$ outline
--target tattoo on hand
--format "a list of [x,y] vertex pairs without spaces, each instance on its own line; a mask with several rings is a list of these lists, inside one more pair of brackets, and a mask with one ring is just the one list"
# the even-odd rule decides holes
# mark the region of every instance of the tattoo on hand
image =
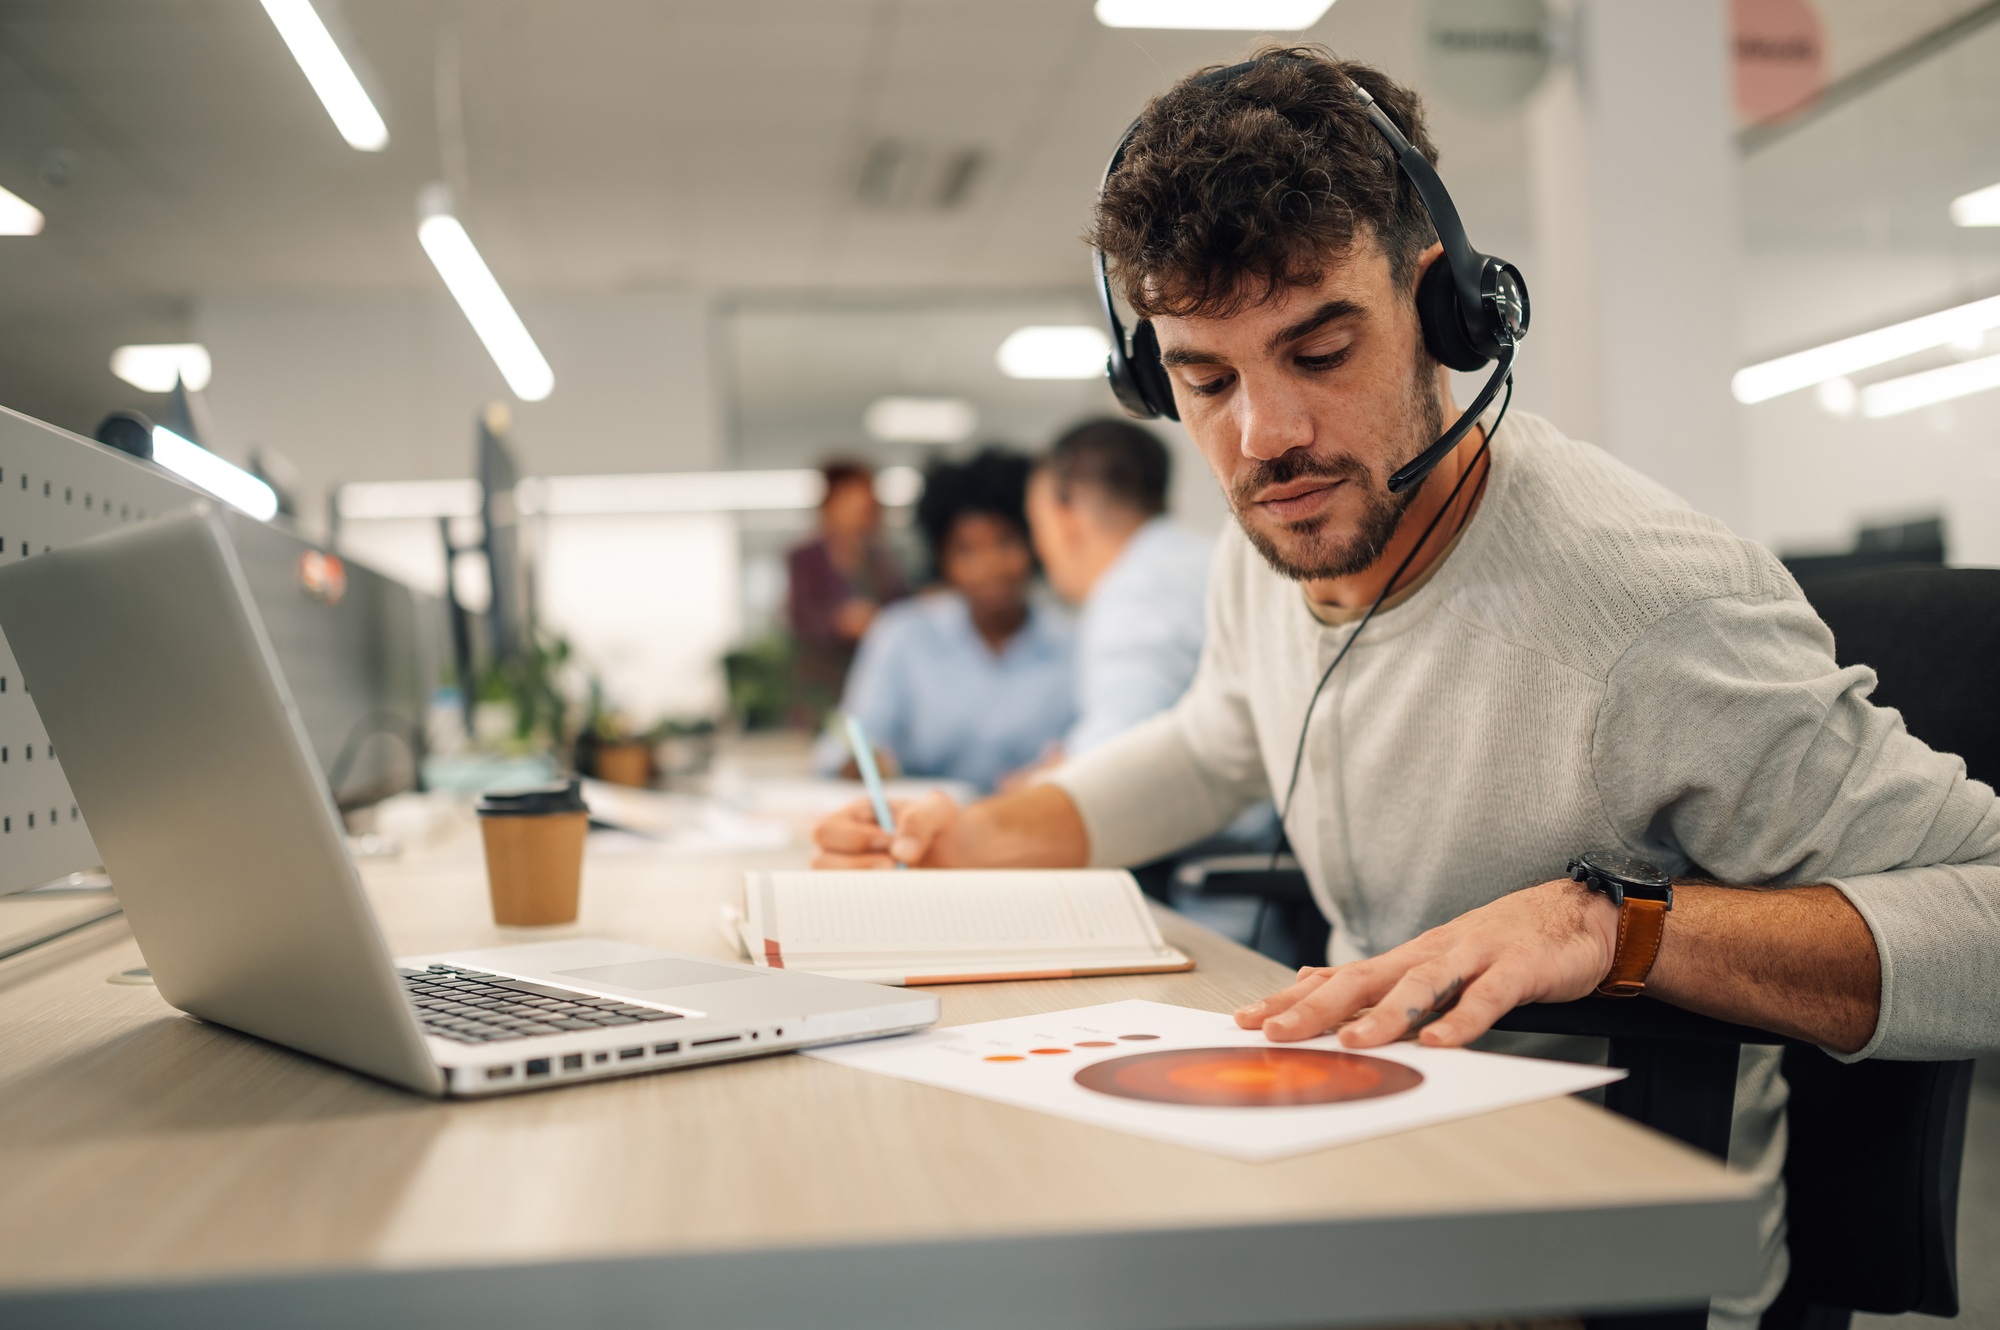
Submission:
[[1405,1010],[1408,1020],[1406,1037],[1413,1036],[1422,1029],[1448,1013],[1455,1005],[1464,987],[1463,977],[1455,977],[1442,989],[1433,991],[1431,1002],[1428,1008],[1410,1007]]

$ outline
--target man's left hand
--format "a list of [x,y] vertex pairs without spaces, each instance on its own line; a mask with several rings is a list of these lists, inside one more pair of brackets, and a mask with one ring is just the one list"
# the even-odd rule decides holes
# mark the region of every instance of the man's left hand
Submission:
[[1377,957],[1340,966],[1305,968],[1294,985],[1234,1013],[1242,1029],[1261,1029],[1273,1041],[1300,1041],[1338,1029],[1343,1045],[1370,1048],[1414,1035],[1421,1044],[1443,1047],[1464,1045],[1484,1034],[1503,1014],[1524,1003],[1569,1001],[1591,993],[1610,970],[1616,947],[1617,908],[1605,897],[1566,879],[1520,890],[1463,915]]

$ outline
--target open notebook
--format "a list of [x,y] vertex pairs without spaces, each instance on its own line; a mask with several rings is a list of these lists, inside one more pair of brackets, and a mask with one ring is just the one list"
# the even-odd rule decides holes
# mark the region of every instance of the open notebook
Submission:
[[748,872],[742,938],[754,964],[891,984],[927,984],[1176,971],[1194,968],[1192,960],[1163,942],[1137,883],[1128,872],[1071,870]]

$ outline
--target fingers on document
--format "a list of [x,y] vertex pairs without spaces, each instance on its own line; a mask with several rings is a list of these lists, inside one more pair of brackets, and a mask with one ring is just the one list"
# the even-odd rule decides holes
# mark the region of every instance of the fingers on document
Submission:
[[1419,1034],[1419,1042],[1430,1046],[1455,1047],[1469,1043],[1488,1031],[1497,1020],[1520,1003],[1525,993],[1523,984],[1503,967],[1495,966],[1469,982],[1451,1010],[1439,1017]]
[[1238,1009],[1233,1016],[1240,1028],[1259,1029],[1273,1016],[1288,1010],[1301,999],[1324,983],[1334,972],[1333,967],[1304,967],[1299,971],[1295,982],[1290,986],[1266,998]]
[[1313,986],[1282,1010],[1265,1020],[1262,1029],[1273,1041],[1292,1041],[1312,1038],[1334,1030],[1354,1018],[1361,1010],[1374,1004],[1393,986],[1401,968],[1384,964],[1386,957],[1339,966],[1321,981],[1305,980]]
[[1458,959],[1449,953],[1410,966],[1373,1005],[1373,1011],[1341,1032],[1342,1043],[1355,1047],[1377,1046],[1410,1036],[1435,1023],[1458,1005],[1468,984]]

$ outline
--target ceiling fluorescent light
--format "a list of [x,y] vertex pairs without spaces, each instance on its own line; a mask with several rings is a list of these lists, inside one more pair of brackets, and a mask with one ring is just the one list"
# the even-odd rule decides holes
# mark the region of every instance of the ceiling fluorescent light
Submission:
[[1327,12],[1334,0],[1096,0],[1095,16],[1106,27],[1127,28],[1278,31],[1295,31],[1311,27]]
[[42,231],[45,219],[40,210],[6,189],[0,187],[0,235],[17,236],[34,236]]
[[111,356],[110,367],[115,376],[139,390],[150,393],[169,393],[179,381],[190,390],[200,392],[208,386],[212,373],[212,360],[205,346],[197,343],[175,344],[135,344],[118,347]]
[[1951,202],[1950,219],[1959,227],[2000,227],[2000,183],[1959,196]]
[[878,399],[864,411],[863,424],[866,432],[877,441],[888,443],[954,444],[968,440],[977,428],[977,411],[970,402],[957,398],[927,398],[892,396]]
[[2000,296],[1995,296],[1757,364],[1738,371],[1732,379],[1732,392],[1738,402],[1751,405],[1837,377],[1883,364],[2000,327]]
[[2000,354],[1868,385],[1860,391],[1860,411],[1863,416],[1874,418],[1890,416],[2000,387]]
[[550,395],[554,381],[552,370],[460,222],[452,215],[450,192],[441,185],[431,185],[420,194],[419,241],[513,392],[527,402],[541,401]]
[[344,139],[357,150],[372,152],[382,150],[389,140],[386,125],[310,0],[262,0],[263,6]]
[[1103,376],[1109,348],[1108,336],[1098,327],[1083,325],[1033,325],[1017,329],[1002,342],[995,360],[1006,377],[1022,380],[1086,380]]
[[153,429],[153,461],[260,521],[270,521],[278,512],[277,494],[266,482],[162,426]]

